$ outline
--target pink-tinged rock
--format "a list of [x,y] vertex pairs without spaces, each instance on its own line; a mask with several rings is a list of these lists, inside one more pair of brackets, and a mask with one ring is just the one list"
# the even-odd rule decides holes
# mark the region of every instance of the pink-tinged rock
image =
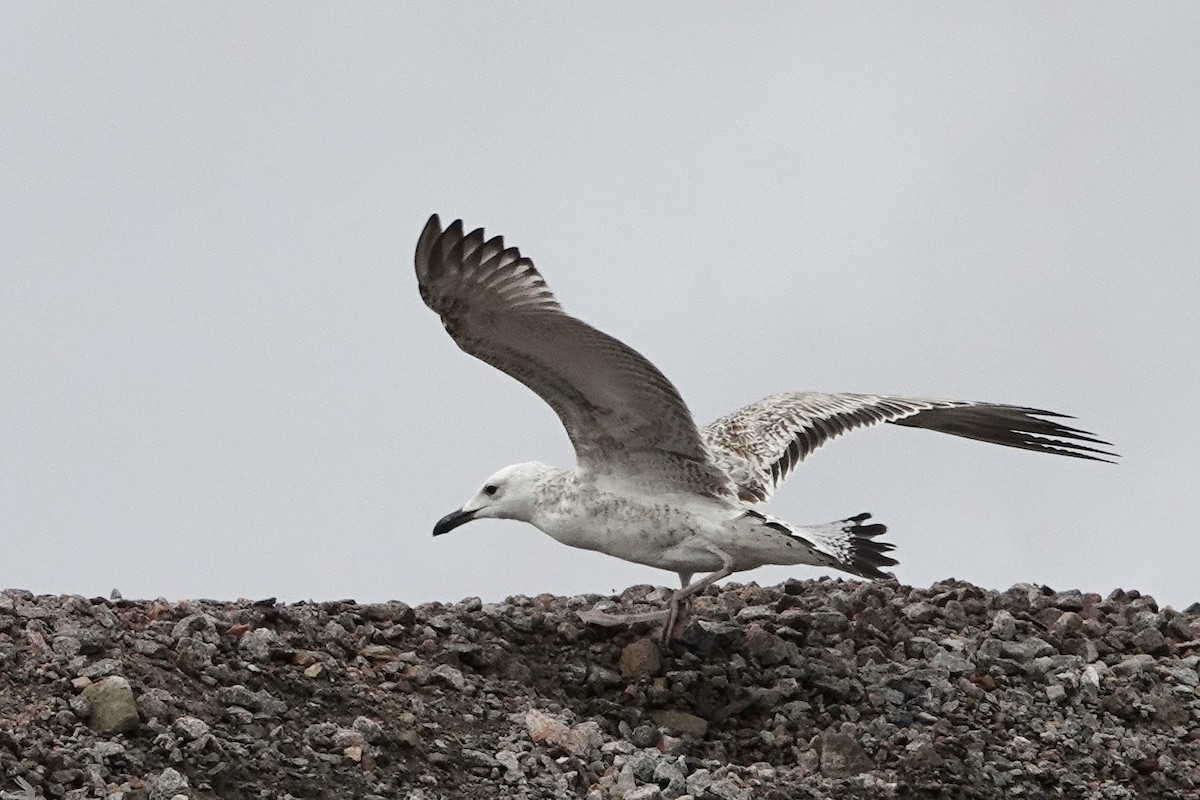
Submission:
[[559,748],[570,754],[582,757],[596,750],[603,742],[603,735],[597,722],[590,721],[571,726],[559,718],[537,709],[530,709],[525,715],[525,724],[534,743],[545,743]]
[[525,723],[532,740],[536,743],[547,742],[553,744],[566,736],[569,731],[569,726],[558,718],[537,709],[530,709],[525,716]]

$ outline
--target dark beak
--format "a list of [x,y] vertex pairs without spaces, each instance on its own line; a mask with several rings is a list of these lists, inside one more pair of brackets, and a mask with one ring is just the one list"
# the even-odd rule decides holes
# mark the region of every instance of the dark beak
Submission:
[[466,511],[460,509],[445,516],[436,523],[433,529],[433,536],[444,534],[472,520],[475,515],[476,511]]

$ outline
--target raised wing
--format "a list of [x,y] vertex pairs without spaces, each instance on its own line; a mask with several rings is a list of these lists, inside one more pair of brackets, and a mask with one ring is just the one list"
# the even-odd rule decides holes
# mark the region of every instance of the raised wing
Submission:
[[673,384],[652,364],[627,345],[565,313],[531,261],[513,247],[506,248],[501,237],[486,239],[482,228],[464,235],[461,219],[442,230],[437,214],[425,226],[416,248],[415,263],[422,300],[441,317],[444,326],[461,349],[512,376],[541,396],[559,416],[573,445],[581,468],[649,484],[712,494],[731,494],[727,477],[712,462],[689,411]]
[[771,395],[723,417],[709,425],[701,432],[714,457],[736,484],[739,497],[748,502],[764,502],[791,470],[821,445],[849,431],[885,422],[932,430],[1001,445],[1104,462],[1116,454],[1088,445],[1110,445],[1087,432],[1061,424],[1055,419],[1072,419],[1065,415],[1039,409],[998,404],[846,393],[795,392]]

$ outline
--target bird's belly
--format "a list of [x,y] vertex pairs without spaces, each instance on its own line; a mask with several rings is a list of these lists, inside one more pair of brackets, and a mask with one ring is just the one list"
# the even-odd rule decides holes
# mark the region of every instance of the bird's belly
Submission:
[[720,560],[705,549],[706,535],[714,524],[702,516],[684,509],[624,501],[591,513],[564,516],[538,526],[555,539],[567,545],[596,551],[632,562],[677,572],[699,572],[716,570],[722,566]]

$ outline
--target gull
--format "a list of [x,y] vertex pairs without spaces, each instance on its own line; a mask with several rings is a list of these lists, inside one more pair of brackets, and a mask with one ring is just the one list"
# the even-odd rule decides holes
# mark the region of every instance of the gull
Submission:
[[470,521],[489,517],[528,522],[559,542],[676,573],[681,581],[664,611],[619,617],[595,611],[583,615],[586,621],[604,624],[662,619],[664,640],[679,633],[692,596],[731,574],[770,564],[827,566],[866,579],[890,578],[892,544],[877,540],[887,529],[864,513],[826,524],[794,525],[758,510],[785,478],[817,448],[846,432],[882,423],[927,429],[1005,446],[1098,461],[1117,455],[1092,445],[1110,445],[1090,433],[1061,423],[1068,415],[1015,405],[853,393],[791,392],[773,394],[699,428],[676,388],[651,362],[630,347],[565,312],[532,262],[500,237],[487,238],[482,228],[465,234],[461,219],[444,228],[434,214],[421,232],[414,256],[421,298],[437,314],[455,343],[464,351],[510,375],[539,395],[559,417],[573,446],[577,465],[567,470],[532,461],[507,466],[490,476],[471,499],[436,523],[432,535],[442,535]]

